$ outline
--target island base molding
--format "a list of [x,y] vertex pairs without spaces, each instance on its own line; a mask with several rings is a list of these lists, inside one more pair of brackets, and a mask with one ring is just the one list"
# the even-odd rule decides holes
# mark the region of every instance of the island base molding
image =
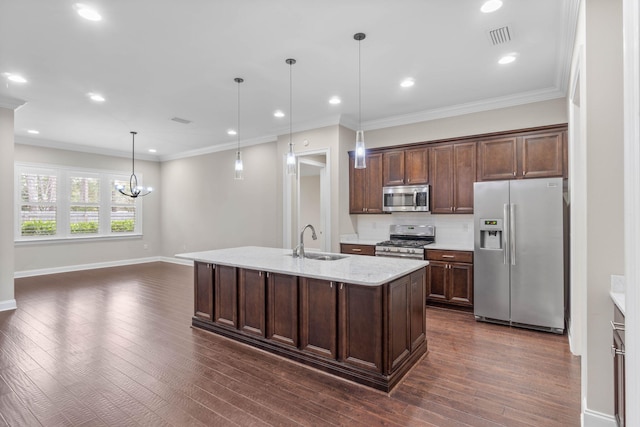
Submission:
[[238,330],[201,319],[193,316],[192,321],[193,327],[217,334],[225,337],[285,358],[353,382],[389,393],[427,352],[427,340],[422,341],[392,374],[385,375],[356,367],[337,360],[330,360],[296,348],[278,344],[271,341],[246,334]]

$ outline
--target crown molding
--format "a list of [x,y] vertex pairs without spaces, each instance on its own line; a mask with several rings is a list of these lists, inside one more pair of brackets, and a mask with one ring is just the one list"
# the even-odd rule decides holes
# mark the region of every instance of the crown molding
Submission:
[[560,40],[558,44],[558,66],[556,78],[556,85],[562,92],[566,94],[568,89],[571,70],[572,56],[578,24],[580,0],[570,0],[565,2],[561,18],[562,22],[566,22],[569,24],[562,27],[562,31]]
[[27,101],[7,96],[1,95],[0,96],[0,108],[4,108],[13,110],[17,110],[24,105],[25,105]]
[[[238,143],[236,142],[225,142],[227,143],[213,145],[205,148],[191,150],[179,153],[168,155],[158,157],[161,162],[203,155],[218,152],[237,149]],[[261,137],[240,141],[240,148],[277,141],[277,136],[269,136]]]

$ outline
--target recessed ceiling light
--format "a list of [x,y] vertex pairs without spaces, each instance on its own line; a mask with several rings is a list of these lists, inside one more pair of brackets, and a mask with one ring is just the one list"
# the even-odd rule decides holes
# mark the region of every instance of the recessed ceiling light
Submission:
[[484,13],[490,13],[495,11],[501,8],[502,6],[502,1],[500,0],[487,0],[482,6],[480,10]]
[[337,96],[333,96],[329,101],[330,104],[336,105],[341,103],[341,99]]
[[228,135],[237,135],[237,131],[233,129],[229,129],[227,132]]
[[283,112],[280,110],[276,110],[274,113],[274,117],[281,118],[285,116],[284,112]]
[[26,131],[30,134],[37,134],[41,133],[39,131],[34,129],[31,129]]
[[79,15],[84,18],[88,20],[95,21],[100,21],[102,18],[100,14],[94,9],[84,4],[76,3],[74,7]]
[[414,86],[415,82],[416,81],[412,78],[405,78],[400,84],[401,87],[406,88]]
[[512,54],[508,55],[506,55],[499,59],[498,63],[502,65],[508,64],[513,62],[516,60],[516,56]]
[[147,150],[149,151],[147,152],[151,153],[155,153],[158,151],[155,149],[151,148]]
[[105,98],[101,95],[97,93],[88,93],[89,98],[94,101],[99,102],[104,102],[105,100]]
[[17,74],[9,73],[3,73],[3,75],[7,77],[7,79],[13,82],[18,83],[26,83],[27,81],[25,78]]

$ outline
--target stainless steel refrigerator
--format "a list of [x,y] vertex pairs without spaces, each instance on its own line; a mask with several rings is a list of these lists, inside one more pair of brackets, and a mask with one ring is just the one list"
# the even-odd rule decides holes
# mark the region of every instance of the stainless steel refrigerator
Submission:
[[502,323],[563,334],[565,326],[566,249],[565,236],[568,226],[564,226],[567,219],[562,178],[551,178],[485,182],[474,183],[474,313],[477,320]]

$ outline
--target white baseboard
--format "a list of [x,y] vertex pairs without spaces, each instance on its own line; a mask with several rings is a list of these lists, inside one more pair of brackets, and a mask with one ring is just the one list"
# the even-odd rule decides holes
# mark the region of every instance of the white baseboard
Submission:
[[606,414],[591,410],[587,408],[583,411],[582,416],[582,427],[617,427],[617,423],[615,417],[611,415]]
[[194,261],[193,260],[174,258],[176,257],[160,257],[160,261],[170,263],[184,265],[189,266],[193,266]]
[[75,271],[87,270],[110,267],[138,264],[161,261],[161,257],[150,257],[146,258],[143,258],[96,263],[75,265],[57,267],[32,270],[18,271],[14,273],[14,278],[20,278],[44,275],[70,272]]
[[17,309],[16,299],[12,299],[10,300],[0,301],[0,312],[4,311],[13,310]]

